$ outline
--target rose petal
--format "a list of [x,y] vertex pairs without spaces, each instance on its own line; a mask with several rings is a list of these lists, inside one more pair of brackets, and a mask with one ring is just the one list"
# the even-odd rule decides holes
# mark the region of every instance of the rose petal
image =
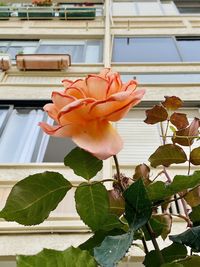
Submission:
[[102,160],[106,159],[113,155],[115,155],[122,149],[123,145],[122,139],[121,138],[111,124],[106,121],[92,121],[87,124],[85,128],[82,128],[80,133],[73,136],[72,135],[72,140],[80,147],[88,151],[98,158]]
[[120,78],[118,74],[117,74],[113,75],[113,76],[110,82],[107,93],[107,97],[108,97],[113,94],[119,92],[122,86],[122,83]]
[[94,98],[98,100],[102,100],[106,98],[108,87],[108,81],[101,77],[93,75],[89,75],[86,79],[86,82],[88,90],[88,95],[89,97]]
[[84,91],[79,88],[74,87],[70,87],[66,89],[65,92],[66,94],[74,97],[77,99],[84,98],[86,98],[86,96],[84,92]]
[[94,103],[94,100],[89,98],[84,98],[86,99],[82,99],[76,100],[62,108],[58,114],[58,119],[60,124],[63,125],[67,122],[73,122],[81,125],[82,124],[86,121],[84,120],[90,120],[91,118],[89,115],[89,111],[91,103]]
[[110,68],[105,68],[101,71],[99,71],[101,72],[97,75],[105,79],[110,75],[112,74],[112,72]]
[[131,80],[126,83],[124,83],[121,89],[121,91],[134,90],[135,90],[138,84],[139,83],[135,80]]
[[70,85],[74,83],[73,81],[67,79],[63,79],[62,82],[64,87],[66,88],[70,86]]
[[114,94],[107,99],[102,101],[97,101],[92,104],[91,107],[90,111],[92,118],[98,118],[102,117],[103,118],[109,114],[110,114],[115,111],[118,110],[129,103],[131,103],[135,97],[135,91],[131,92],[132,91],[124,91],[126,92],[121,92]]
[[63,93],[57,92],[54,91],[52,94],[52,100],[58,110],[61,109],[68,104],[74,101],[76,99],[72,96],[70,96]]
[[44,122],[40,122],[39,125],[46,134],[51,135],[57,137],[71,137],[73,135],[78,133],[79,131],[78,127],[77,126],[73,124],[69,124],[62,126],[58,125],[56,126],[52,126]]
[[58,122],[57,118],[58,114],[58,110],[54,104],[50,103],[46,104],[43,108],[48,114],[49,116],[57,122]]

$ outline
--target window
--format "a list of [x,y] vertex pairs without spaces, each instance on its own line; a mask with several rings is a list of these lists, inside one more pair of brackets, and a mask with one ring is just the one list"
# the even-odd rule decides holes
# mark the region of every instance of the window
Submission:
[[151,16],[170,15],[174,15],[178,14],[177,9],[173,2],[171,1],[161,2],[157,0],[135,0],[133,1],[122,1],[124,2],[117,1],[113,2],[112,10],[113,12],[113,16]]
[[[119,163],[123,165],[131,165],[135,164],[148,163],[148,159],[153,152],[162,144],[162,140],[160,134],[159,124],[148,125],[143,122],[146,117],[145,110],[149,108],[135,108],[130,111],[126,117],[120,121],[116,122],[116,127],[119,133],[124,141],[124,148],[120,151],[118,155]],[[199,110],[198,108],[184,108],[179,111],[187,114],[191,121],[195,117],[200,117]],[[199,146],[199,142],[194,142],[193,148]],[[184,146],[185,153],[189,153],[189,148]]]
[[48,54],[58,54],[62,53],[66,54],[70,54],[72,59],[72,63],[98,63],[103,61],[103,44],[102,40],[39,40],[30,41],[28,40],[19,41],[17,40],[2,40],[0,43],[0,51],[7,53],[11,55],[11,58],[14,62],[16,54],[20,53],[29,54],[35,54],[33,53],[41,54],[39,53]]
[[158,37],[160,38],[142,37],[135,38],[129,37],[123,38],[115,38],[114,42],[113,53],[113,62],[176,62],[181,61],[174,41],[171,37]]
[[132,74],[123,74],[122,77],[123,81],[125,82],[131,79],[136,79],[141,84],[186,84],[200,83],[200,74],[198,73],[154,73],[144,74],[140,73],[138,74],[134,73]]
[[46,112],[44,112],[39,108],[15,108],[12,106],[1,106],[0,113],[0,163],[17,163],[40,162],[62,162],[65,155],[75,146],[71,139],[64,138],[62,139],[48,136],[42,131],[38,125],[39,121],[45,121],[52,125],[53,121],[49,118],[48,119]]
[[200,37],[176,37],[178,38],[170,37],[115,37],[114,42],[112,60],[114,62],[200,62]]
[[52,40],[45,40],[44,42],[42,39],[36,52],[37,53],[42,53],[46,54],[51,53],[57,54],[61,53],[65,53],[70,54],[72,59],[72,63],[95,63],[102,62],[102,41],[98,40],[71,40],[67,41],[57,40],[56,41]]
[[183,61],[187,62],[191,62],[200,61],[200,38],[177,38],[177,41],[178,45]]
[[190,1],[182,1],[178,0],[180,1],[175,0],[174,2],[176,6],[180,13],[185,14],[191,14],[200,13],[200,2],[196,0],[197,1],[188,0]]

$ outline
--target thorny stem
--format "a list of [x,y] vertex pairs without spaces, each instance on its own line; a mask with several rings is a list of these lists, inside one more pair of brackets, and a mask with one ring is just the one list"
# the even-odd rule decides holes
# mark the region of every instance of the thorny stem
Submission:
[[146,242],[146,241],[144,237],[142,237],[142,241],[144,249],[145,254],[148,254],[149,252]]
[[151,237],[152,242],[154,247],[158,254],[161,266],[164,262],[164,259],[162,253],[163,252],[161,252],[155,237],[155,233],[153,231],[151,226],[149,222],[147,222],[146,225],[145,225],[148,232]]
[[191,165],[191,145],[189,145],[189,158],[188,162],[189,160],[188,169],[188,175],[190,175]]
[[164,173],[166,177],[168,182],[171,183],[172,181],[165,167],[163,167],[163,173]]
[[120,187],[123,193],[124,190],[121,184],[120,174],[120,170],[118,160],[116,155],[113,155],[114,160],[117,174],[117,181],[120,186]]
[[153,182],[163,173],[165,172],[163,170],[157,174],[151,182]]
[[191,222],[189,218],[183,215],[179,214],[175,214],[171,213],[170,215],[184,219],[187,223],[189,227],[193,227],[192,226]]

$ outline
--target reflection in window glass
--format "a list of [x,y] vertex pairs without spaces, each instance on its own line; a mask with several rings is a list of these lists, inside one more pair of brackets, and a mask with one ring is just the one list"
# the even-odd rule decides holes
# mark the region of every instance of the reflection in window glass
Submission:
[[113,16],[132,16],[137,15],[137,13],[135,5],[133,2],[113,2]]
[[177,15],[178,13],[178,11],[175,5],[172,1],[165,1],[167,2],[162,2],[162,8],[164,12],[165,15]]
[[70,54],[71,56],[72,63],[95,63],[102,62],[102,42],[97,40],[85,41],[62,41],[61,39],[60,44],[59,41],[52,42],[54,41],[42,41],[37,51],[38,54],[42,53],[46,54],[50,53],[54,54],[58,54],[62,53],[66,54]]
[[172,38],[168,37],[154,38],[130,38],[115,38],[114,42],[113,53],[113,62],[179,62],[180,58],[176,47],[174,42]]
[[149,1],[151,2],[143,1],[138,1],[137,3],[137,7],[139,11],[139,15],[162,15],[162,12],[161,7],[159,2],[155,1]]
[[126,74],[122,75],[122,78],[124,82],[128,81],[131,79],[136,79],[139,83],[156,84],[175,84],[182,83],[187,84],[196,83],[200,83],[200,74],[188,73],[190,74],[186,73],[182,74],[179,73],[175,74]]
[[184,40],[178,40],[177,39],[180,52],[183,59],[183,61],[200,61],[200,39],[190,39],[186,40],[182,39]]

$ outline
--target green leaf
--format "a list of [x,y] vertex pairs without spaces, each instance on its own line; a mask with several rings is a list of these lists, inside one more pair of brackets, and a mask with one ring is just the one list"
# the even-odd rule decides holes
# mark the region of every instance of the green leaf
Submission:
[[106,236],[113,236],[120,235],[126,233],[121,229],[114,229],[110,231],[109,232],[101,230],[97,231],[94,235],[78,247],[83,250],[88,250],[92,256],[94,254],[93,251],[94,248],[101,245]]
[[[149,222],[151,226],[156,238],[159,236],[160,236],[164,239],[166,239],[166,238],[170,232],[171,231],[172,219],[171,215],[165,214],[155,214],[157,215],[152,215],[152,217]],[[145,239],[148,241],[149,240],[151,240],[151,238],[145,227],[143,227],[143,231],[145,235]]]
[[141,227],[148,221],[151,216],[152,210],[152,205],[151,201],[150,201],[143,183],[142,179],[139,179],[130,186],[128,188],[124,193],[123,195],[125,199],[125,217],[127,220],[130,226],[135,230],[139,229]]
[[[175,260],[185,258],[187,254],[187,250],[185,246],[180,244],[179,244],[174,243],[169,246],[161,250],[164,260],[165,263],[169,263]],[[159,256],[157,251],[155,250],[151,250],[145,257],[145,259],[143,263],[146,267],[160,267]]]
[[96,231],[100,229],[105,222],[108,217],[109,207],[108,193],[104,185],[95,182],[90,184],[84,183],[80,184],[77,189],[75,193],[76,208],[78,213],[85,224],[89,226],[93,231]]
[[200,265],[200,256],[196,256],[197,255],[189,257],[188,257],[185,259],[178,262],[183,265],[185,267],[199,267]]
[[175,176],[172,183],[168,185],[161,181],[158,181],[149,185],[147,188],[148,195],[149,197],[152,201],[156,201],[163,200],[177,193],[196,186],[200,185],[200,171],[197,171],[193,174],[188,176],[180,175]]
[[193,249],[193,251],[200,252],[200,226],[196,226],[196,227],[189,228],[189,229],[182,233],[178,235],[172,235],[168,238],[174,242],[186,245]]
[[122,224],[117,216],[113,214],[108,214],[108,215],[101,227],[102,231],[103,230],[109,231],[115,228],[122,228],[123,226],[123,224]]
[[34,225],[42,223],[49,215],[50,212],[56,208],[59,203],[64,197],[68,191],[72,187],[71,183],[66,180],[62,175],[56,172],[46,172],[42,173],[31,175],[26,178],[15,184],[10,193],[6,202],[6,205],[0,213],[0,217],[8,221],[15,221],[21,224],[26,225]]
[[171,144],[167,144],[165,145],[159,146],[157,150],[149,157],[149,161],[152,167],[156,168],[157,166],[162,165],[166,167],[170,166],[170,165],[175,163],[176,164],[183,163],[187,161],[187,157],[185,153],[182,148],[176,145]]
[[134,235],[133,231],[121,235],[115,236],[107,236],[101,244],[100,246],[95,248],[94,251],[94,256],[97,262],[103,267],[115,267],[118,262],[123,258],[131,245],[134,237]]
[[193,165],[200,165],[200,147],[196,147],[198,148],[193,149],[190,154],[190,160]]
[[70,267],[97,267],[97,265],[93,257],[87,251],[83,251],[79,248],[77,248],[71,247],[64,251],[59,251],[48,249],[44,249],[39,253],[33,256],[17,256],[17,267]]
[[78,147],[77,147],[71,151],[64,159],[64,162],[65,166],[69,166],[73,170],[75,174],[84,178],[87,180],[89,180],[93,177],[102,169],[103,165],[103,161],[98,159],[90,153]]
[[190,212],[189,216],[192,222],[193,222],[193,226],[197,226],[200,225],[200,205],[197,206],[192,208],[192,212]]
[[160,266],[162,267],[185,267],[181,264],[176,262],[171,262],[173,263],[167,263]]

